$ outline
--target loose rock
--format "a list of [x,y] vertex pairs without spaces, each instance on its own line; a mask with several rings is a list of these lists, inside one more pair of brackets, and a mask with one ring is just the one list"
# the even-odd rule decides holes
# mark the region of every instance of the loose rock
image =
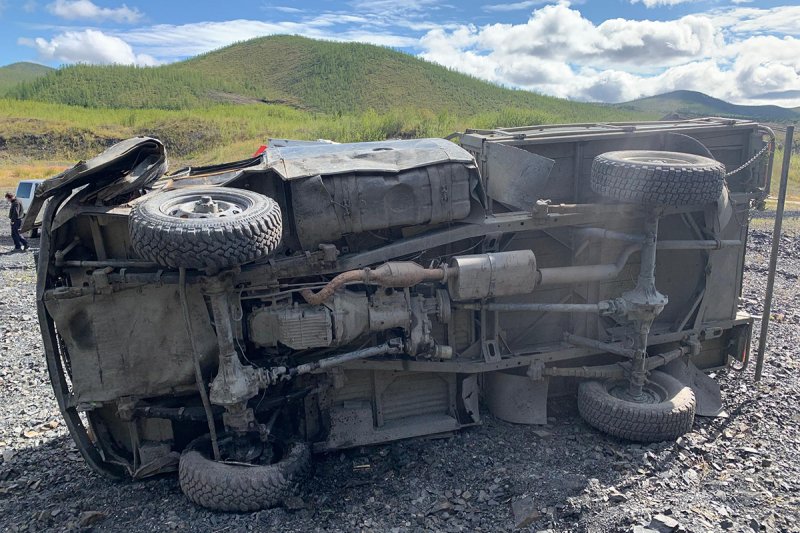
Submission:
[[[522,523],[527,530],[587,533],[620,531],[650,533],[661,528],[698,533],[799,531],[800,455],[800,418],[796,407],[800,389],[800,239],[794,233],[781,239],[781,259],[776,279],[774,309],[783,319],[771,323],[763,381],[753,382],[753,360],[743,375],[731,370],[718,371],[727,418],[697,418],[691,432],[679,441],[644,445],[617,440],[595,431],[580,420],[573,400],[566,396],[550,403],[547,427],[528,428],[499,421],[482,409],[483,425],[467,429],[445,440],[420,439],[315,457],[315,475],[286,507],[253,513],[219,514],[196,507],[183,496],[174,475],[139,482],[115,483],[90,471],[64,427],[49,381],[35,311],[35,277],[31,254],[4,254],[12,246],[6,225],[0,224],[0,396],[3,400],[0,421],[0,531],[61,531],[89,527],[99,531],[141,530],[232,531],[508,531]],[[744,309],[760,317],[770,245],[769,235],[762,231],[750,231],[742,297]]]

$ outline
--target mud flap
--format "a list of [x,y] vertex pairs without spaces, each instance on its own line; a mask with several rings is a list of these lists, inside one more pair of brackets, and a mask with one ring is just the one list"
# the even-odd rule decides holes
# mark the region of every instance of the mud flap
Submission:
[[545,377],[535,380],[524,374],[518,374],[501,371],[486,373],[484,387],[484,394],[487,405],[492,415],[502,420],[514,423],[537,425],[547,423],[547,400],[549,380]]
[[150,461],[140,467],[132,474],[132,478],[136,480],[164,473],[177,471],[178,469],[180,454],[176,452],[171,452],[169,454],[154,458]]
[[547,184],[555,161],[528,151],[498,143],[485,143],[486,157],[485,174],[488,184],[488,197],[512,207],[528,211],[541,197],[541,193]]
[[723,188],[717,201],[716,218],[717,228],[725,228],[733,215],[733,208],[730,201],[727,185],[723,187]]
[[696,416],[715,417],[722,415],[723,409],[719,384],[696,367],[692,361],[679,358],[658,369],[671,375],[693,390],[696,400]]

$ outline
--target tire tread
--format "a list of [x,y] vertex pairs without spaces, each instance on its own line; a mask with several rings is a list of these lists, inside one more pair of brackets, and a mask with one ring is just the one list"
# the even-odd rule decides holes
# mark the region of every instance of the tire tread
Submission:
[[[237,512],[250,512],[277,506],[281,504],[285,498],[296,492],[300,483],[309,475],[311,462],[309,445],[299,442],[291,443],[284,458],[277,463],[261,466],[246,466],[232,465],[213,461],[207,455],[206,451],[195,445],[193,441],[181,455],[179,466],[179,481],[181,489],[190,500],[199,506],[216,511]],[[208,436],[200,438],[207,440]]]
[[691,388],[683,385],[674,378],[661,372],[654,372],[651,378],[670,385],[666,388],[671,397],[659,404],[640,404],[624,401],[610,395],[606,384],[597,380],[581,382],[578,392],[578,410],[583,419],[590,425],[608,434],[632,441],[647,442],[656,442],[675,439],[689,431],[693,424],[696,407],[695,397]]
[[725,168],[723,164],[706,158],[707,163],[703,165],[678,165],[655,167],[625,160],[615,156],[614,153],[599,154],[593,161],[591,172],[591,186],[593,191],[605,197],[628,203],[662,206],[680,206],[703,205],[716,201],[721,193],[724,183]]
[[157,193],[135,206],[129,220],[129,233],[132,246],[137,255],[160,265],[173,268],[183,267],[200,269],[211,268],[226,268],[251,262],[266,256],[279,246],[282,235],[282,221],[280,207],[273,199],[250,191],[227,189],[244,194],[256,199],[255,206],[241,217],[235,217],[220,223],[219,219],[213,219],[216,225],[203,228],[186,224],[182,219],[176,219],[156,213],[154,208],[162,199],[162,194]]

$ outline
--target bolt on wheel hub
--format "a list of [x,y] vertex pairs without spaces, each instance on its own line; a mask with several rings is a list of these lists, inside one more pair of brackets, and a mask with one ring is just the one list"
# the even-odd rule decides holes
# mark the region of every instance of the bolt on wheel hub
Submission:
[[217,213],[219,210],[219,204],[214,201],[211,196],[201,196],[200,200],[195,203],[193,210],[196,213]]
[[665,400],[666,396],[666,391],[662,390],[659,386],[651,382],[645,384],[638,395],[634,395],[630,393],[630,388],[628,382],[617,382],[608,389],[610,395],[616,398],[629,402],[643,404],[656,404]]
[[246,206],[227,201],[215,200],[211,195],[203,195],[198,197],[196,196],[184,202],[166,206],[164,212],[170,216],[183,219],[192,218],[221,218],[240,214]]

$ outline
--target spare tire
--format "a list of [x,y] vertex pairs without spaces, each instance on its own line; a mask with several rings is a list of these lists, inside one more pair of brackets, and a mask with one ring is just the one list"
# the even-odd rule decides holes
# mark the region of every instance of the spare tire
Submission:
[[675,439],[691,429],[695,417],[696,401],[692,389],[665,372],[653,371],[643,387],[643,396],[637,401],[628,398],[626,393],[628,385],[627,380],[585,381],[578,386],[578,408],[583,419],[590,425],[608,434],[633,441],[648,442],[655,442]]
[[239,512],[255,511],[277,506],[296,491],[300,482],[309,474],[311,462],[309,445],[299,442],[291,442],[282,447],[281,455],[275,463],[264,465],[253,465],[233,462],[219,462],[212,459],[210,436],[206,435],[191,442],[181,455],[179,465],[179,480],[181,489],[188,498],[197,505],[216,511]]
[[240,265],[262,258],[272,252],[279,244],[282,232],[282,221],[280,207],[272,198],[247,190],[221,187],[189,187],[150,195],[134,207],[129,220],[129,233],[133,249],[141,257],[171,268],[220,269]]
[[602,196],[623,202],[655,206],[679,206],[702,205],[716,201],[720,196],[724,183],[725,168],[723,164],[713,159],[693,154],[658,151],[633,150],[608,152],[598,155],[593,162],[591,173],[591,188]]

